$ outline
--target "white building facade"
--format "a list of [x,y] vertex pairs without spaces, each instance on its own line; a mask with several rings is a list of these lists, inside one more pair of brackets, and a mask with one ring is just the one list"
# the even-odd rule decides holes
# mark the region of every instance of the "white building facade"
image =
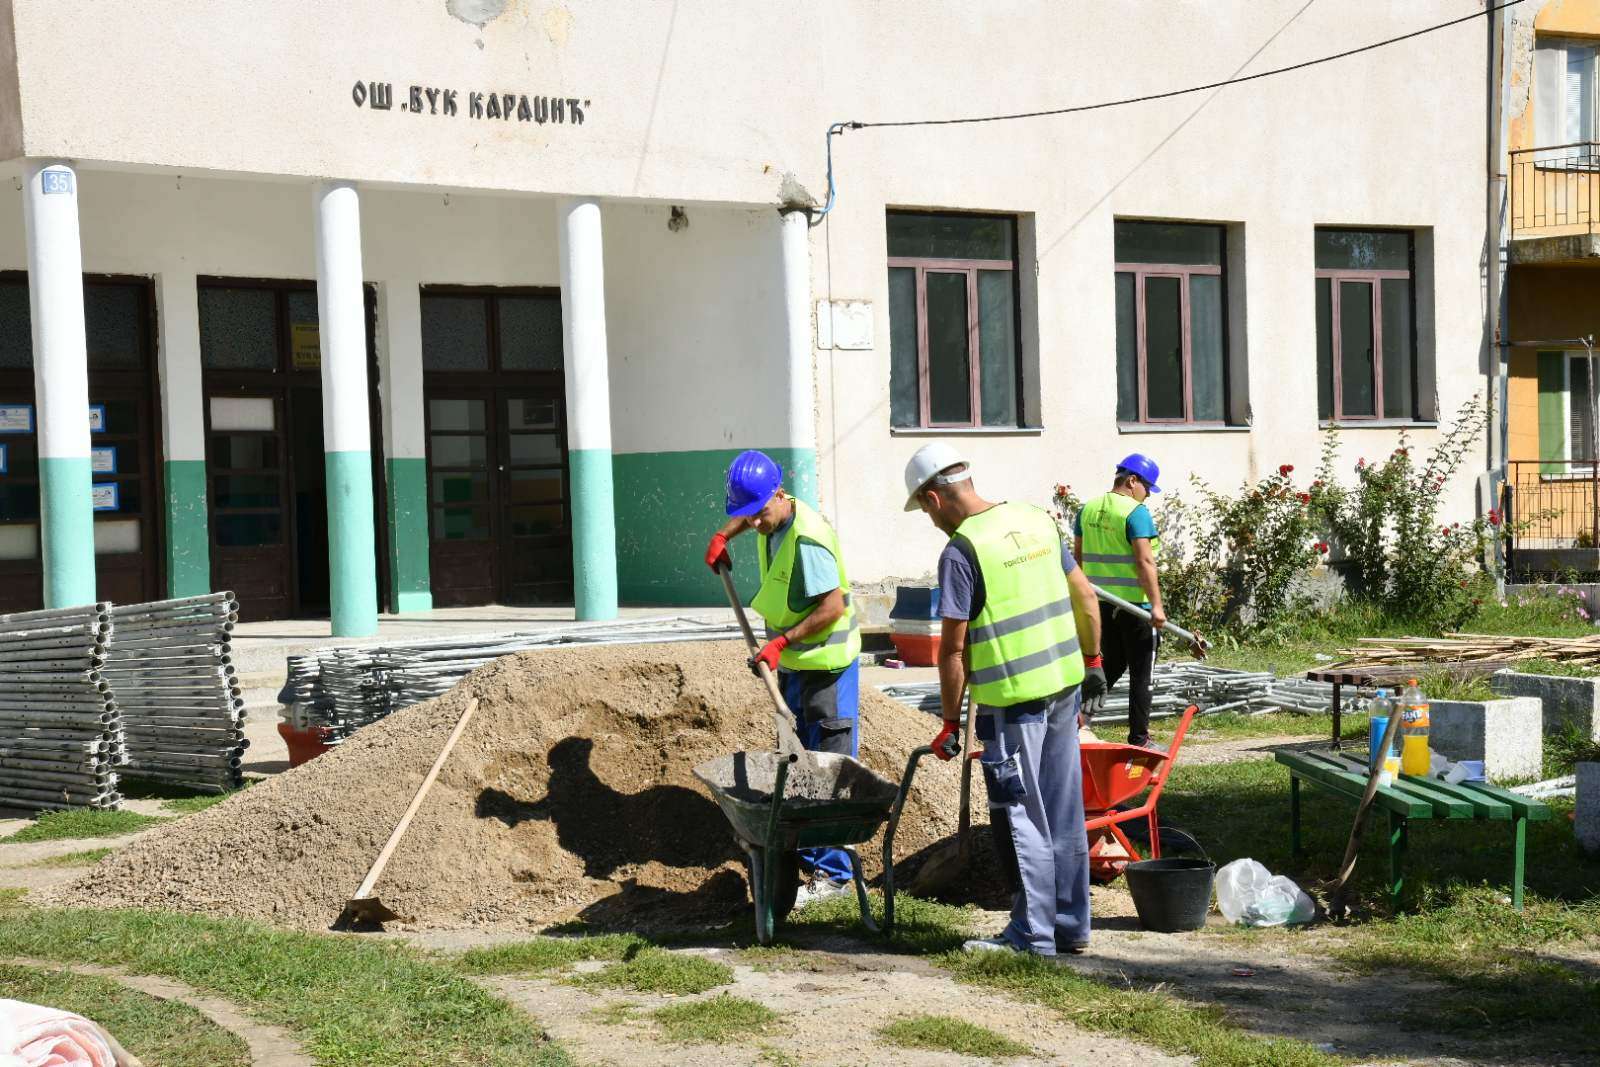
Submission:
[[[331,615],[335,634],[370,632],[377,613],[472,603],[572,602],[581,618],[607,618],[620,603],[709,604],[721,594],[699,557],[719,515],[726,463],[743,448],[766,449],[837,524],[855,580],[928,573],[941,540],[923,516],[902,514],[904,460],[928,439],[954,439],[971,457],[984,495],[1045,503],[1057,482],[1097,491],[1124,453],[1146,452],[1179,489],[1193,473],[1226,487],[1286,463],[1314,466],[1323,426],[1340,424],[1350,457],[1386,455],[1404,429],[1419,443],[1484,385],[1484,27],[1481,20],[1303,71],[1160,101],[1009,123],[847,129],[832,140],[836,198],[826,216],[825,134],[831,125],[1003,114],[1160,93],[1323,56],[1482,10],[1469,0],[1346,8],[1292,3],[925,4],[825,3],[806,9],[704,2],[564,4],[542,0],[355,0],[336,6],[141,0],[79,6],[70,21],[48,0],[0,1],[0,145],[15,202],[0,212],[0,610],[236,590],[254,618]],[[1474,507],[1470,477],[1445,490],[1462,516]]]

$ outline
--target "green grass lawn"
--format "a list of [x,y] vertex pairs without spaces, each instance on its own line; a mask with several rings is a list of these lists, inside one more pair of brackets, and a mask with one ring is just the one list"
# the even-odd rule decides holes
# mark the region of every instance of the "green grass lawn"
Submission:
[[143,815],[132,811],[112,810],[73,809],[62,811],[41,812],[33,823],[0,840],[0,844],[36,842],[53,840],[118,836],[143,830],[168,820],[164,817]]
[[650,1016],[661,1028],[668,1040],[680,1043],[723,1043],[744,1044],[749,1038],[770,1034],[780,1019],[776,1012],[751,1000],[724,993],[708,999],[672,1005],[655,1010]]
[[408,1067],[416,1063],[470,1065],[474,1067],[568,1067],[572,1062],[563,1049],[543,1036],[534,1022],[457,973],[451,964],[395,942],[364,940],[358,937],[283,932],[255,923],[156,912],[35,909],[0,897],[0,955],[105,964],[136,973],[166,976],[231,1002],[263,1020],[289,1029],[320,1064],[342,1067]]
[[633,952],[595,972],[584,974],[570,980],[575,984],[596,988],[625,988],[645,993],[680,995],[698,994],[731,983],[734,977],[732,969],[724,964],[701,956],[671,951],[656,946]]
[[131,990],[110,979],[55,970],[0,964],[0,987],[6,997],[77,1013],[96,1022],[148,1067],[248,1067],[252,1062],[248,1047],[241,1038],[216,1025],[192,1007]]
[[[1296,674],[1338,660],[1340,650],[1356,648],[1360,637],[1427,636],[1413,626],[1392,619],[1366,605],[1345,601],[1326,614],[1314,616],[1270,642],[1241,643],[1222,636],[1217,639],[1206,661],[1218,666],[1251,671],[1270,670],[1280,675]],[[1570,598],[1533,596],[1513,597],[1504,605],[1487,598],[1478,615],[1460,628],[1465,633],[1570,637],[1595,635],[1596,626],[1578,616]],[[1168,645],[1174,655],[1180,655],[1177,641]]]
[[97,848],[68,853],[35,861],[27,866],[50,868],[76,866],[89,866],[97,863],[115,850],[111,848]]
[[879,1036],[885,1043],[908,1049],[925,1049],[993,1059],[1011,1058],[1031,1055],[1033,1050],[1026,1045],[987,1028],[955,1017],[922,1014],[893,1021],[879,1030]]

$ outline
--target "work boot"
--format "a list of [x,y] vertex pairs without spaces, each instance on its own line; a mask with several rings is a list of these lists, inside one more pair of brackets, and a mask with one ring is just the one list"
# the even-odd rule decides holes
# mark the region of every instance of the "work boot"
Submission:
[[837,882],[819,875],[800,887],[796,895],[795,906],[798,908],[817,901],[826,899],[846,893],[850,887],[850,882]]

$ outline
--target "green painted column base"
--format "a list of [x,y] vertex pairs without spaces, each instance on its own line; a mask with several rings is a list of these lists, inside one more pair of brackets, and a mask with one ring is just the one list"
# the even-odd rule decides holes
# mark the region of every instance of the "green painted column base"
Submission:
[[603,621],[618,616],[617,519],[614,508],[614,479],[613,456],[609,449],[585,449],[569,451],[568,466],[571,483],[575,615],[579,621]]
[[[617,454],[614,458],[619,593],[629,603],[680,606],[710,606],[727,604],[721,583],[704,565],[704,551],[710,535],[725,521],[725,489],[727,468],[742,449]],[[783,468],[785,489],[814,506],[818,500],[816,454],[814,449],[762,448]],[[748,602],[758,583],[755,548],[749,534],[731,543],[735,584]]]
[[164,463],[167,596],[177,598],[204,595],[211,592],[206,463],[202,460],[169,460]]
[[426,460],[421,458],[390,458],[386,462],[389,534],[390,602],[397,613],[426,612],[432,610],[429,546]]
[[329,534],[330,609],[333,637],[358,637],[374,635],[377,630],[377,599],[375,542],[370,451],[351,451],[325,453]]
[[39,458],[40,519],[44,604],[47,609],[69,607],[96,602],[96,584],[90,459],[86,457],[64,458]]

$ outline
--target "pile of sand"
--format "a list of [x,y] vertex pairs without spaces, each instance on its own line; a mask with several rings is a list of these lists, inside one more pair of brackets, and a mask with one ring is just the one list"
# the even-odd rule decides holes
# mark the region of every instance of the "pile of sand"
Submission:
[[[379,897],[418,927],[524,927],[577,919],[634,926],[725,918],[748,906],[742,863],[727,822],[691,769],[707,759],[738,750],[770,749],[773,739],[763,691],[745,668],[743,647],[729,642],[533,651],[484,666],[443,697],[395,714],[306,765],[255,785],[209,810],[156,829],[75,882],[42,895],[65,905],[157,908],[254,918],[301,929],[326,929],[360,882],[471,696],[481,704],[378,886]],[[911,750],[928,742],[936,727],[931,717],[863,687],[861,761],[897,783]],[[907,857],[954,833],[958,800],[956,764],[923,760],[896,839],[896,858]],[[880,842],[862,848],[870,873],[876,874]]]

